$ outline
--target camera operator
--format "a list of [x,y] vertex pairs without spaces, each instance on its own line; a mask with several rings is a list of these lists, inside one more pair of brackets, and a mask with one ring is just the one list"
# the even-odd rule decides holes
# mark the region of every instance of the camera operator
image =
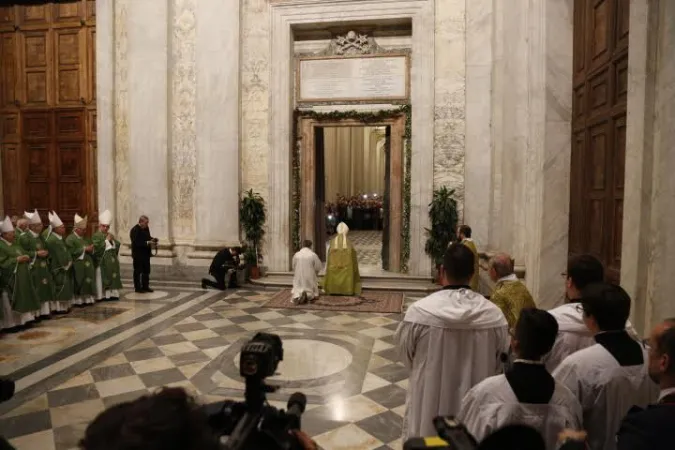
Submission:
[[133,264],[133,275],[135,292],[140,293],[149,293],[154,291],[149,286],[149,277],[151,269],[150,260],[152,254],[152,250],[157,248],[158,239],[152,237],[149,228],[149,220],[147,216],[143,215],[139,219],[138,224],[133,227],[130,232],[131,245]]

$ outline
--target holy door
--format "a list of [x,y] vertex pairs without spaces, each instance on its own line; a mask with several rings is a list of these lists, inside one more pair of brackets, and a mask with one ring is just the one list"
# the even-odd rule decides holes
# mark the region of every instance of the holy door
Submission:
[[574,86],[573,109],[569,249],[570,255],[589,253],[601,259],[607,269],[607,278],[613,282],[618,282],[620,274],[624,187],[625,148],[626,142],[626,108],[628,72],[629,0],[574,0]]
[[37,208],[44,219],[47,210],[54,209],[66,223],[71,222],[75,213],[92,215],[96,210],[96,102],[95,79],[95,2],[91,0],[16,2],[0,7],[0,56],[2,63],[0,74],[0,135],[4,214],[19,215],[25,210]]

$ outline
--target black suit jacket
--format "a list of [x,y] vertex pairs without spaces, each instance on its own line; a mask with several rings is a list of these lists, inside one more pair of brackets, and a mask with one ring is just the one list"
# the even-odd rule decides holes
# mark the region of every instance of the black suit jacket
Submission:
[[662,399],[658,404],[650,405],[645,409],[633,408],[623,420],[617,435],[617,450],[670,450],[675,448],[675,393]]
[[132,256],[132,258],[151,258],[151,248],[148,244],[148,241],[152,240],[149,228],[143,228],[137,224],[131,229],[130,233]]
[[221,274],[225,272],[226,268],[236,268],[239,264],[239,260],[238,256],[232,255],[229,248],[225,248],[218,252],[213,259],[209,270],[209,274],[216,276],[216,274]]

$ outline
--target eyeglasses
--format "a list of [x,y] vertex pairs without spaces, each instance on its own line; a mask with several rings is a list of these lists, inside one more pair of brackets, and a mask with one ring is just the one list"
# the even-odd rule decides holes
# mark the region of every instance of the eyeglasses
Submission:
[[567,279],[568,277],[568,276],[567,272],[563,272],[559,275],[564,279]]

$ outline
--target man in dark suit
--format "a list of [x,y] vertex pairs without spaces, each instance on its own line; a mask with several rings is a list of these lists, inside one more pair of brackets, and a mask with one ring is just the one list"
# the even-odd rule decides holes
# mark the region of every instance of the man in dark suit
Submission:
[[[239,258],[240,248],[236,247],[232,248],[224,248],[217,253],[213,259],[208,273],[216,279],[216,283],[206,278],[202,278],[202,289],[206,289],[209,286],[220,290],[224,290],[228,287],[232,288],[237,286],[237,281],[236,272],[240,262]],[[227,279],[229,275],[229,282]]]
[[655,327],[650,337],[649,362],[649,375],[660,386],[659,402],[644,409],[633,407],[625,417],[617,434],[617,450],[662,450],[675,448],[675,318],[666,320]]
[[149,286],[150,264],[150,259],[152,255],[152,248],[156,247],[158,240],[151,236],[149,228],[149,218],[144,215],[139,218],[139,222],[131,230],[130,234],[133,265],[133,273],[135,292],[140,293],[148,293],[153,291]]

